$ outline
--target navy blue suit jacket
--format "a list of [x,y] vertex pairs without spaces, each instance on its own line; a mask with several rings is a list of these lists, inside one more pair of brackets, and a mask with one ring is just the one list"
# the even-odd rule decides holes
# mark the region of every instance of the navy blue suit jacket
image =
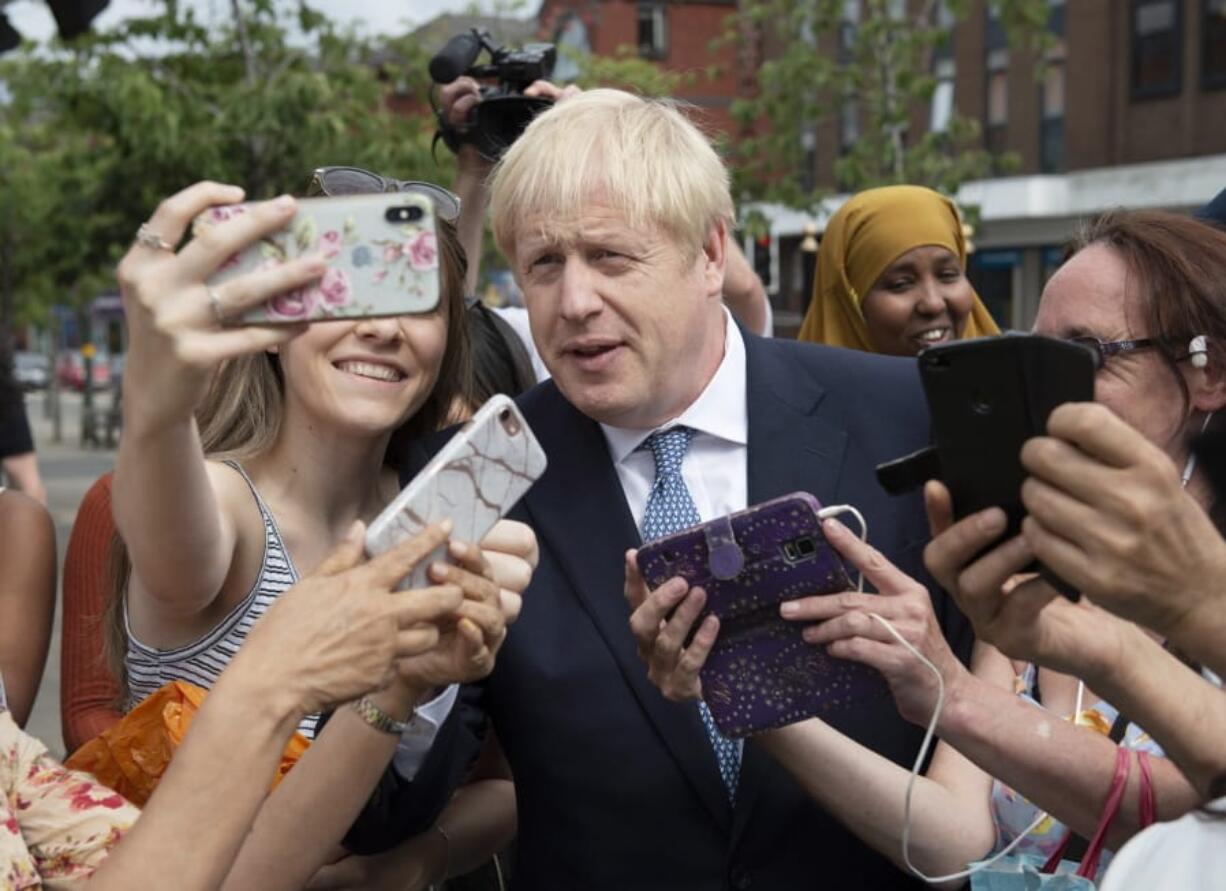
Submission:
[[[530,889],[912,888],[910,879],[848,832],[807,796],[782,768],[750,741],[746,746],[735,808],[730,805],[695,705],[670,703],[651,684],[634,648],[623,591],[623,554],[641,543],[599,426],[568,403],[551,381],[522,396],[520,406],[548,455],[550,467],[515,512],[539,535],[542,560],[524,597],[523,614],[511,631],[488,681],[470,688],[453,719],[470,727],[475,717],[489,717],[515,777],[520,827],[514,885]],[[919,496],[890,497],[876,483],[874,465],[928,444],[927,411],[913,361],[746,335],[748,422],[748,495],[750,504],[802,489],[826,504],[853,503],[866,517],[872,542],[905,571],[926,582],[920,554],[929,534]],[[918,748],[921,731],[899,718],[891,699],[885,695],[831,721],[838,730],[908,767]],[[968,657],[972,632],[951,602],[931,585],[938,617],[959,656]],[[457,749],[455,760],[472,756]]]

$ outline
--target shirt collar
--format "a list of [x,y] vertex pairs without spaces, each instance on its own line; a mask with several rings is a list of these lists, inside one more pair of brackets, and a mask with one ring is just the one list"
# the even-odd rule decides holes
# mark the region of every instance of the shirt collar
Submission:
[[724,306],[725,326],[724,356],[716,372],[700,395],[681,415],[653,430],[630,429],[601,424],[614,464],[619,464],[632,453],[654,432],[682,425],[737,445],[746,445],[748,436],[745,348],[743,335]]

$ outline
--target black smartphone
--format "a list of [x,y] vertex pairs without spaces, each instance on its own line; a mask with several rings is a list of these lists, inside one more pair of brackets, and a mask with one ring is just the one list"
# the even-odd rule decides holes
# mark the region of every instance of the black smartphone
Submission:
[[1026,440],[1045,433],[1048,415],[1061,403],[1093,401],[1095,365],[1091,352],[1083,346],[1038,335],[1009,335],[953,342],[923,350],[918,359],[922,382],[928,401],[942,477],[951,493],[955,515],[958,519],[994,505],[1005,509],[1009,522],[1006,538],[1018,534],[1025,513],[1019,493],[1026,475],[1019,458]]
[[[1009,522],[1001,541],[1018,534],[1025,514],[1020,491],[1026,475],[1019,456],[1026,440],[1045,433],[1048,415],[1062,403],[1094,400],[1094,355],[1083,346],[1043,336],[1014,334],[1003,336],[959,341],[925,349],[918,358],[922,383],[929,406],[935,445],[909,456],[877,466],[877,475],[884,488],[893,495],[912,489],[929,479],[941,479],[950,490],[956,520],[995,505],[1005,510]],[[1069,599],[1077,600],[1078,592],[1038,563],[1031,567]]]

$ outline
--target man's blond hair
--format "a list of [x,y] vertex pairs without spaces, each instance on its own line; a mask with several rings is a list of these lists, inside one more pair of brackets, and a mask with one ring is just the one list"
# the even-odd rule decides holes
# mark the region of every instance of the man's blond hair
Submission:
[[716,222],[732,224],[733,212],[727,169],[705,137],[672,100],[649,99],[612,89],[596,89],[565,100],[538,116],[506,153],[493,172],[491,182],[491,213],[495,241],[509,257],[525,220],[533,217],[549,236],[564,240],[593,199],[623,214],[628,224],[635,229],[656,225],[672,236],[687,252],[695,255]]

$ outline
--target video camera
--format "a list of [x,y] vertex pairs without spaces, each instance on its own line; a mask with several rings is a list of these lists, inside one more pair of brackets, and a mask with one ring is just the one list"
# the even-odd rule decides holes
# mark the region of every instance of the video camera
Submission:
[[[556,47],[551,43],[528,43],[519,49],[492,45],[489,32],[473,29],[451,38],[429,63],[429,74],[436,84],[449,84],[464,74],[477,79],[497,79],[497,85],[481,87],[482,100],[474,109],[470,126],[461,132],[449,124],[438,109],[439,136],[454,153],[465,142],[472,144],[487,160],[494,161],[519,137],[535,115],[552,104],[552,100],[523,96],[523,90],[536,80],[545,80],[551,76],[556,59]],[[482,50],[490,52],[490,64],[474,64]]]

